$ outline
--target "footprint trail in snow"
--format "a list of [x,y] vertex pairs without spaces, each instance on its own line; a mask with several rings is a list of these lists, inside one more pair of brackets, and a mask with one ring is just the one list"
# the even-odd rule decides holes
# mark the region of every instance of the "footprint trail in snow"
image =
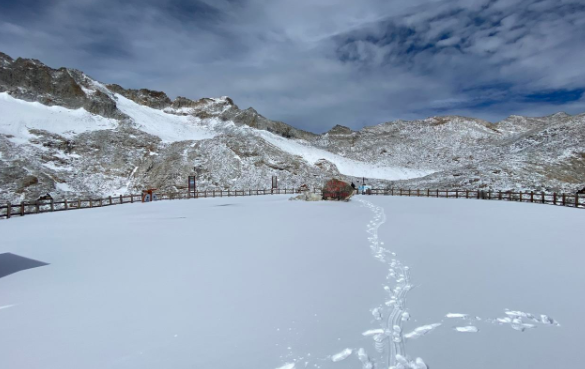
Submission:
[[407,335],[403,335],[403,323],[409,320],[410,316],[406,309],[406,300],[408,292],[412,289],[409,267],[402,264],[397,258],[395,253],[385,248],[384,243],[379,240],[378,229],[387,219],[383,208],[363,199],[359,198],[359,202],[373,212],[374,216],[367,226],[368,240],[373,256],[388,267],[388,272],[384,289],[387,294],[386,299],[383,304],[372,309],[373,317],[379,322],[380,328],[366,331],[362,335],[367,336],[372,336],[376,350],[382,354],[386,367],[399,369],[424,369],[428,367],[420,357],[411,361],[406,354],[404,342],[405,338],[417,337],[433,329],[440,324],[422,327]]

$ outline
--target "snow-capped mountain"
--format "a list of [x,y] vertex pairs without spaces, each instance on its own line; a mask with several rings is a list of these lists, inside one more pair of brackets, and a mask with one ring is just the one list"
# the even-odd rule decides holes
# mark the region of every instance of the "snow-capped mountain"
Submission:
[[419,188],[479,188],[573,191],[585,186],[585,115],[571,116],[561,113],[542,118],[511,117],[495,124],[476,119],[457,117],[437,117],[419,121],[394,121],[356,131],[338,125],[322,136],[299,130],[284,123],[267,119],[251,108],[241,109],[228,97],[193,100],[181,96],[172,101],[164,92],[125,89],[119,85],[101,83],[76,70],[62,68],[55,70],[36,60],[11,58],[0,52],[0,201],[35,200],[40,194],[51,193],[56,197],[103,196],[134,192],[150,187],[171,191],[184,189],[188,175],[197,173],[199,189],[229,188],[244,189],[269,187],[272,174],[278,176],[280,187],[319,186],[331,175],[351,180],[365,176],[373,185]]

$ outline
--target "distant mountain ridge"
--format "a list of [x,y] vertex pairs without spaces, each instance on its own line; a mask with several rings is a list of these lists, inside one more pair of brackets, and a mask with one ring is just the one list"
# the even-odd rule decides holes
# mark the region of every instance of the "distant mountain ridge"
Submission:
[[172,100],[162,91],[126,89],[116,84],[103,84],[77,70],[64,68],[53,69],[34,59],[14,59],[0,52],[0,200],[18,201],[34,199],[48,191],[58,198],[85,195],[105,195],[135,192],[147,186],[178,191],[185,185],[186,176],[197,171],[199,188],[263,188],[269,186],[269,176],[277,175],[282,186],[320,186],[325,179],[334,175],[351,181],[363,176],[378,187],[394,186],[418,188],[476,188],[574,191],[585,186],[585,114],[571,116],[563,113],[537,118],[513,116],[497,123],[457,116],[435,117],[422,120],[388,122],[356,131],[337,125],[324,134],[314,134],[262,116],[252,108],[241,109],[228,97],[193,100],[183,97]]

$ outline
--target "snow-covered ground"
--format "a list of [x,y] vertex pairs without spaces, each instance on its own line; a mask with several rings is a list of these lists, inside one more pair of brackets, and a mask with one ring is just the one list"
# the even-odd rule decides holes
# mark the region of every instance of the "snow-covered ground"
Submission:
[[364,162],[351,159],[308,145],[303,144],[299,141],[291,139],[287,139],[266,131],[257,131],[258,135],[275,146],[284,151],[294,155],[299,155],[309,163],[313,165],[319,160],[324,159],[336,165],[340,173],[350,176],[372,178],[390,180],[402,180],[422,177],[434,173],[434,171],[397,167],[380,166],[374,163]]
[[0,254],[8,252],[50,264],[0,278],[0,353],[3,368],[324,368],[406,368],[493,369],[571,367],[579,362],[585,290],[584,249],[580,230],[585,218],[585,211],[541,205],[471,200],[368,196],[356,196],[349,202],[290,202],[287,195],[205,199],[138,204],[38,215],[0,221]]
[[202,124],[200,120],[192,116],[183,116],[170,114],[158,109],[154,109],[137,103],[119,94],[115,94],[116,104],[119,110],[131,117],[135,124],[137,129],[158,137],[164,142],[172,142],[188,140],[199,140],[213,138],[216,134]]
[[66,137],[88,131],[108,129],[115,129],[118,125],[118,121],[91,114],[84,109],[69,109],[59,106],[47,106],[37,102],[29,102],[14,98],[7,93],[0,93],[0,133],[12,136],[11,140],[19,144],[28,143],[28,138],[34,137],[29,133],[29,129],[35,129],[44,130],[62,135]]

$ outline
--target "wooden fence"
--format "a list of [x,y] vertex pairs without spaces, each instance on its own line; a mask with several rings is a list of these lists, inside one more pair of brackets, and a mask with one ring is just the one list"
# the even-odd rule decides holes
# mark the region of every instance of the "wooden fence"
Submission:
[[424,197],[449,198],[458,199],[458,198],[491,200],[536,203],[579,208],[585,208],[585,195],[560,193],[530,192],[495,191],[473,190],[448,190],[394,189],[371,189],[364,195],[378,195],[401,196]]
[[[564,194],[537,192],[518,192],[502,191],[464,190],[380,189],[372,189],[362,195],[376,195],[399,196],[475,199],[524,202],[545,204],[577,208],[585,208],[585,195],[580,197],[579,194]],[[95,199],[77,200],[22,202],[18,204],[12,204],[0,205],[0,218],[8,218],[33,214],[91,208],[133,203],[142,201],[142,195],[138,194],[119,196]],[[209,190],[190,193],[186,192],[162,193],[157,194],[158,200],[170,200],[196,198],[246,196],[251,196],[279,194],[296,194],[302,192],[298,189],[257,189],[255,190]],[[321,189],[314,188],[313,193],[322,193]]]
[[[92,208],[134,203],[142,201],[142,194],[132,194],[103,198],[80,200],[46,201],[24,202],[16,204],[8,203],[4,205],[0,205],[0,218],[10,218],[16,216],[22,216],[32,214]],[[301,191],[298,189],[257,189],[255,190],[209,190],[192,192],[156,193],[158,200],[173,200],[195,198],[220,197],[248,196],[288,194],[295,194]]]

